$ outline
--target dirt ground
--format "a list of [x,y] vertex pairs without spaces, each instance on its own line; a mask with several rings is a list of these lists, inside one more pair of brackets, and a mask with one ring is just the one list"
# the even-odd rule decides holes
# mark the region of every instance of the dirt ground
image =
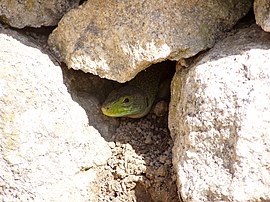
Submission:
[[104,168],[100,170],[99,177],[101,181],[97,183],[100,187],[99,201],[105,202],[110,201],[125,201],[148,202],[169,202],[180,201],[177,195],[176,180],[172,166],[172,153],[171,153],[173,142],[169,134],[169,131],[167,127],[167,115],[160,117],[157,116],[153,113],[148,114],[145,118],[137,119],[121,118],[121,122],[119,127],[116,131],[112,138],[113,139],[109,144],[113,154]]

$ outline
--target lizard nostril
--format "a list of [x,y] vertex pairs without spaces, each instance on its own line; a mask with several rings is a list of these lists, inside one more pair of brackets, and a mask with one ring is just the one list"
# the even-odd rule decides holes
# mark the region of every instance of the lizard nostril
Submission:
[[109,107],[101,107],[101,110],[104,111],[109,109]]

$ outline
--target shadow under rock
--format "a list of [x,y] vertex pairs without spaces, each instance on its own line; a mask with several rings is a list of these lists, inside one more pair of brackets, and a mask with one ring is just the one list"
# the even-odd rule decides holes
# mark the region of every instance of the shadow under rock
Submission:
[[87,115],[88,119],[90,125],[97,129],[103,138],[107,141],[111,141],[113,135],[115,130],[119,124],[119,120],[110,118],[103,115],[100,109],[102,103],[110,91],[115,88],[119,84],[116,82],[110,81],[99,77],[89,73],[85,73],[80,71],[69,69],[63,63],[60,68],[62,68],[64,84],[65,84],[73,100],[79,104],[85,111]]
[[[161,116],[157,116],[152,108],[149,114],[142,118],[137,119],[125,118],[119,118],[120,122],[120,125],[114,134],[115,147],[112,148],[112,152],[117,160],[110,161],[110,165],[114,174],[114,183],[119,183],[124,187],[129,187],[130,184],[134,183],[136,184],[133,189],[136,201],[141,202],[149,201],[150,202],[158,201],[167,202],[175,202],[179,201],[177,193],[177,189],[172,163],[172,153],[173,141],[170,135],[168,127],[168,114],[166,113]],[[161,69],[157,70],[163,71],[162,80],[163,81],[171,80],[175,71],[176,62],[172,61],[165,61],[160,65],[164,65],[166,72]],[[114,190],[116,195],[115,200],[128,200],[126,199],[117,199],[119,190]],[[140,176],[140,180],[129,180],[134,176]],[[169,98],[162,98],[161,100],[169,103]],[[160,101],[157,95],[157,103]]]

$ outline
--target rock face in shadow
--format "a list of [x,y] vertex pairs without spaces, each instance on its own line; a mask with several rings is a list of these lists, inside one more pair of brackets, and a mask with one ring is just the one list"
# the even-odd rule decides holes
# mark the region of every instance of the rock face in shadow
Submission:
[[[78,103],[73,101],[71,96],[63,82],[63,75],[60,66],[54,64],[51,60],[40,48],[23,36],[13,31],[0,29],[0,42],[1,46],[0,55],[0,166],[1,173],[0,178],[1,192],[0,201],[96,201],[98,188],[95,183],[99,167],[105,164],[111,153],[110,149],[99,133],[89,122],[86,112]],[[93,100],[88,100],[93,105],[97,105]]]
[[106,0],[104,1],[93,0],[87,2],[82,6],[69,12],[65,15],[49,38],[49,44],[67,65],[69,68],[78,69],[98,75],[103,78],[124,82],[132,79],[139,72],[152,64],[168,59],[173,60],[177,60],[183,57],[190,57],[205,49],[212,47],[216,38],[222,31],[230,28],[242,17],[247,13],[252,6],[252,1],[235,0],[224,3],[212,0],[202,1],[193,0],[191,1],[180,1],[176,0],[164,1],[120,1],[114,2]]
[[13,0],[1,0],[0,7],[0,20],[8,24],[13,27],[22,28],[27,26],[32,27],[51,26],[55,26],[66,12],[75,7],[79,5],[79,0],[70,1],[68,0],[55,0],[45,1],[27,0],[23,1]]
[[270,5],[269,7],[270,2],[267,0],[255,0],[254,3],[254,10],[256,21],[257,24],[261,26],[264,31],[270,32]]
[[88,118],[89,124],[96,128],[102,136],[106,141],[110,141],[113,134],[115,130],[119,125],[119,120],[108,117],[102,114],[101,109],[101,105],[106,97],[111,91],[119,86],[118,82],[109,81],[105,79],[102,79],[97,76],[90,74],[91,73],[86,74],[83,72],[70,69],[64,67],[62,68],[63,74],[63,78],[64,82],[67,87],[70,94],[73,100],[79,104],[85,111]]
[[255,25],[242,30],[218,43],[208,52],[194,63],[189,70],[179,67],[172,84],[172,99],[170,104],[169,121],[169,128],[175,141],[173,151],[173,162],[177,172],[179,193],[185,201],[251,201],[270,200],[270,175],[269,171],[270,159],[270,124],[269,120],[270,114],[270,70],[269,66],[270,56],[270,36],[261,30]]

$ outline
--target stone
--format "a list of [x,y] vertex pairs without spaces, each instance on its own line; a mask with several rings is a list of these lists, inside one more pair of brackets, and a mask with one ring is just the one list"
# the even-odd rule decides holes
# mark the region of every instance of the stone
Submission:
[[99,133],[89,122],[86,111],[78,103],[73,100],[64,83],[62,70],[59,65],[53,63],[49,56],[34,43],[24,36],[14,31],[1,28],[0,33],[0,116],[0,193],[0,201],[97,201],[97,195],[99,188],[95,183],[98,178],[97,173],[111,155],[111,150]]
[[155,104],[154,108],[153,106],[153,111],[156,116],[164,116],[168,114],[168,102],[163,100],[162,100]]
[[117,3],[107,0],[103,1],[93,0],[87,2],[81,6],[68,12],[59,23],[57,27],[50,36],[48,41],[51,48],[67,65],[69,68],[78,69],[98,75],[103,78],[114,80],[122,83],[132,79],[139,72],[145,69],[152,64],[167,60],[176,60],[190,57],[213,46],[215,42],[216,37],[224,30],[230,29],[235,23],[249,11],[252,6],[253,1],[249,0],[234,0],[224,3],[215,0],[199,1],[195,0],[187,1],[172,0],[168,1],[143,1],[139,0],[131,1],[117,1]]
[[75,7],[79,5],[79,0],[72,1],[66,0],[57,1],[57,0],[44,1],[24,0],[26,1],[10,0],[1,0],[0,7],[0,21],[4,22],[15,28],[23,28],[27,26],[32,27],[51,26],[55,26],[66,12]]
[[268,0],[255,0],[254,3],[254,10],[256,21],[257,24],[262,27],[263,30],[267,32],[270,32],[270,1]]
[[268,201],[270,197],[270,174],[269,170],[270,160],[270,90],[270,70],[269,66],[270,56],[270,34],[263,32],[258,26],[254,25],[244,29],[216,44],[213,48],[198,59],[189,69],[178,66],[176,74],[172,82],[172,94],[169,115],[169,129],[174,140],[173,157],[173,163],[177,173],[179,194],[184,201]]

